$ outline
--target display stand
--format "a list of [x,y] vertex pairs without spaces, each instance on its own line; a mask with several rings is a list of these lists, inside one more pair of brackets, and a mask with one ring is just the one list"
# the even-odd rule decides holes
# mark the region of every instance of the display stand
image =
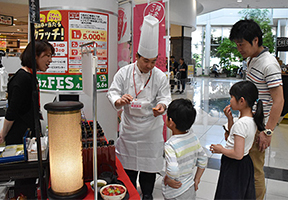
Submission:
[[[97,65],[98,67],[97,60],[96,43],[94,42],[90,42],[84,44],[79,47],[81,47],[82,65],[82,72],[83,90],[86,94],[93,97],[92,99],[93,115],[93,125],[94,123],[93,130],[93,156],[94,162],[93,160],[94,165],[93,170],[94,183],[97,183],[97,129]],[[98,194],[96,191],[94,194],[94,199],[98,199]]]

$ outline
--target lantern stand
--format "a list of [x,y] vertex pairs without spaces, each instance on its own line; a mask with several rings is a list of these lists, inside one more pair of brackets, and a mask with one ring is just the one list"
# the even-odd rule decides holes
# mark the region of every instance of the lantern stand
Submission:
[[84,199],[88,190],[83,178],[82,150],[81,131],[81,110],[84,106],[81,102],[71,101],[61,101],[59,102],[46,103],[44,107],[47,111],[48,115],[49,139],[49,158],[50,166],[51,186],[48,190],[48,195],[49,199]]
[[[94,164],[93,170],[93,174],[95,191],[97,191],[95,186],[97,186],[97,70],[98,62],[96,44],[93,40],[93,42],[91,42],[80,45],[81,49],[82,67],[82,69],[83,91],[87,94],[93,97],[92,103],[93,111],[93,166]],[[94,192],[94,199],[98,200],[98,192]],[[91,74],[92,76],[92,83],[90,82],[89,81],[91,78]],[[89,88],[92,84],[92,94],[91,93],[91,88]],[[86,60],[88,66],[85,66]],[[88,79],[88,84],[85,84],[85,83]],[[87,88],[88,85],[88,89]]]

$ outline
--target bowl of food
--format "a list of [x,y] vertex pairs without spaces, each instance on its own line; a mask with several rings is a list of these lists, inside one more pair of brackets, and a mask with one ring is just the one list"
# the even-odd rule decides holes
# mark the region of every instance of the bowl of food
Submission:
[[[107,185],[107,182],[104,180],[101,179],[97,180],[97,191],[99,192],[102,187]],[[90,184],[93,191],[94,191],[94,181],[91,181]]]
[[127,190],[125,186],[118,184],[110,184],[101,188],[100,191],[101,197],[105,200],[120,200],[124,198],[126,194]]

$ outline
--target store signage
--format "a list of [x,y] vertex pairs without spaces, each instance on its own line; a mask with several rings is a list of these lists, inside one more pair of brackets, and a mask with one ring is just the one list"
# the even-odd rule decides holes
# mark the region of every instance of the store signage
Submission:
[[288,51],[288,38],[286,37],[277,37],[276,50],[277,51]]
[[277,40],[277,47],[288,47],[288,38],[284,37],[278,37]]
[[30,19],[30,23],[38,23],[40,19],[39,16],[40,11],[39,8],[39,0],[29,0],[29,9]]
[[40,23],[35,25],[35,39],[47,40],[52,44],[55,49],[55,56],[53,56],[51,64],[46,72],[38,72],[37,77],[39,81],[39,88],[42,90],[56,91],[54,90],[73,91],[82,91],[82,71],[81,48],[80,46],[89,42],[95,42],[97,51],[98,62],[97,75],[97,90],[99,91],[108,89],[108,44],[109,16],[106,14],[96,12],[72,10],[49,10],[40,12]]
[[13,16],[9,16],[0,14],[0,24],[3,25],[7,25],[12,26],[13,24]]

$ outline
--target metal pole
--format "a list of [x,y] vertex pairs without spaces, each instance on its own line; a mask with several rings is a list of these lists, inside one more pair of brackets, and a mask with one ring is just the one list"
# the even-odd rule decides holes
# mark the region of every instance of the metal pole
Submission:
[[136,62],[133,60],[134,56],[133,53],[134,55],[134,32],[133,34],[134,28],[134,22],[133,24],[134,20],[134,12],[135,2],[132,0],[131,3],[131,23],[130,21],[131,25],[131,34],[132,32],[131,37],[131,42],[132,40],[131,45],[131,53],[132,51],[131,60],[130,58],[131,63]]
[[39,180],[41,195],[41,199],[46,199],[44,198],[43,175],[43,167],[42,158],[41,143],[40,132],[39,105],[39,93],[37,85],[36,70],[36,62],[35,58],[36,58],[35,52],[36,54],[35,45],[35,36],[34,38],[35,29],[34,24],[38,22],[40,17],[39,12],[39,0],[38,1],[34,0],[29,0],[30,28],[31,39],[32,51],[32,68],[33,72],[32,81],[32,100],[33,104],[34,126],[34,130],[36,135],[37,149],[38,164]]
[[[92,64],[93,70],[93,110],[94,114],[93,117],[93,146],[94,164],[94,172],[94,189],[95,187],[94,198],[97,200],[98,198],[98,192],[96,192],[97,190],[97,65],[94,67]],[[96,45],[94,43],[94,54],[96,61],[97,59]],[[93,61],[94,63],[94,60]]]

